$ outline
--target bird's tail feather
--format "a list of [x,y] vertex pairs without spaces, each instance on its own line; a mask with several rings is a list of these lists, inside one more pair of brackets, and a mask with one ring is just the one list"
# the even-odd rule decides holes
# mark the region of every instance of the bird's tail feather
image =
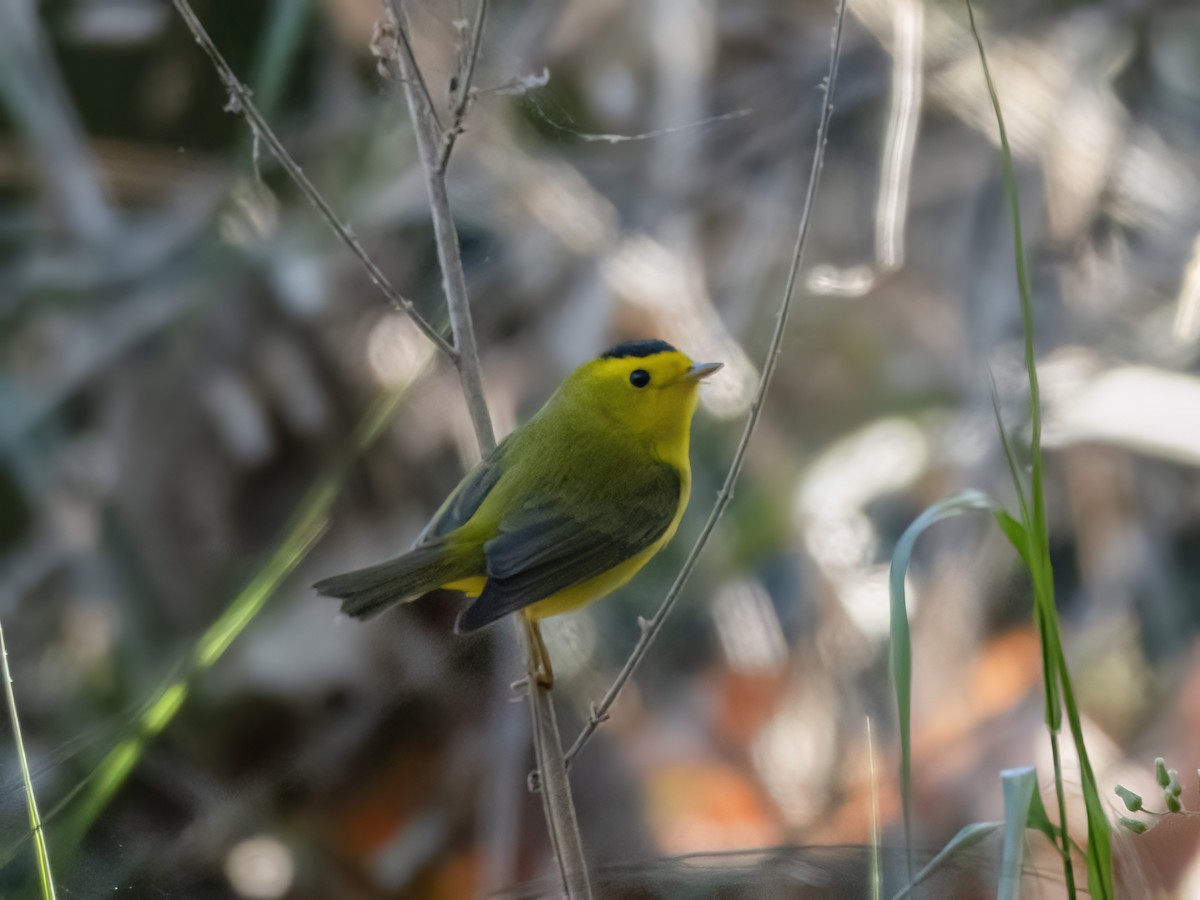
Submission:
[[319,594],[342,599],[342,611],[351,617],[365,619],[374,617],[393,605],[413,600],[465,574],[458,571],[461,567],[450,558],[443,542],[434,542],[414,549],[397,558],[372,566],[321,580],[314,585]]

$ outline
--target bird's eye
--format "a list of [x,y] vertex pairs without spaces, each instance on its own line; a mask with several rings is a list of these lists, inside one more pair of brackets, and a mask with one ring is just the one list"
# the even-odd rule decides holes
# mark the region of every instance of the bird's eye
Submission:
[[632,371],[629,377],[630,383],[635,387],[642,388],[648,385],[650,381],[650,375],[646,370],[640,369]]

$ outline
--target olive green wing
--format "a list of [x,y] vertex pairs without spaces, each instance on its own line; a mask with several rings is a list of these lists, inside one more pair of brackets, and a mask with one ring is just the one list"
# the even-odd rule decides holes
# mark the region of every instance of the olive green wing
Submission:
[[501,524],[499,534],[484,545],[487,579],[483,592],[461,613],[456,627],[459,632],[472,631],[584,581],[599,576],[651,546],[666,531],[678,511],[682,488],[679,472],[667,465],[655,462],[618,493],[610,491],[598,500],[604,509],[588,508],[586,521],[577,510],[567,510],[559,499],[543,499],[511,514]]
[[457,529],[472,517],[503,475],[506,440],[488,457],[471,469],[430,520],[418,538],[418,545],[427,544]]

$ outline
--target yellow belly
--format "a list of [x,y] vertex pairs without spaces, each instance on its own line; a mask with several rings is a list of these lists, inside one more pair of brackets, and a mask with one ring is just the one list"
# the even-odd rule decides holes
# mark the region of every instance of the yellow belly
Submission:
[[605,596],[627,583],[658,551],[667,540],[661,540],[640,553],[600,575],[561,591],[530,606],[526,611],[530,619],[539,620],[563,613],[577,610],[592,601]]
[[[663,539],[638,554],[596,577],[569,587],[529,606],[525,611],[532,619],[539,620],[563,613],[577,610],[592,601],[603,597],[627,583],[658,551],[674,532],[674,524]],[[462,592],[470,597],[478,597],[486,585],[487,577],[479,576],[448,583],[445,588]]]

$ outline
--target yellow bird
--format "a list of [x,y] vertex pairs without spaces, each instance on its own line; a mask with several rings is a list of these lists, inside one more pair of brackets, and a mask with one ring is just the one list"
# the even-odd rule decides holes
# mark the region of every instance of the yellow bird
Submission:
[[[434,516],[413,549],[387,562],[322,580],[314,586],[322,594],[343,599],[342,610],[353,618],[371,618],[393,605],[414,600],[438,588],[457,590],[475,599],[459,615],[455,630],[468,633],[521,609],[532,622],[582,607],[624,585],[673,537],[690,496],[689,434],[701,380],[721,368],[721,363],[696,364],[664,340],[622,342],[573,372],[539,411],[466,475]],[[541,680],[552,681],[550,662],[536,629]]]

